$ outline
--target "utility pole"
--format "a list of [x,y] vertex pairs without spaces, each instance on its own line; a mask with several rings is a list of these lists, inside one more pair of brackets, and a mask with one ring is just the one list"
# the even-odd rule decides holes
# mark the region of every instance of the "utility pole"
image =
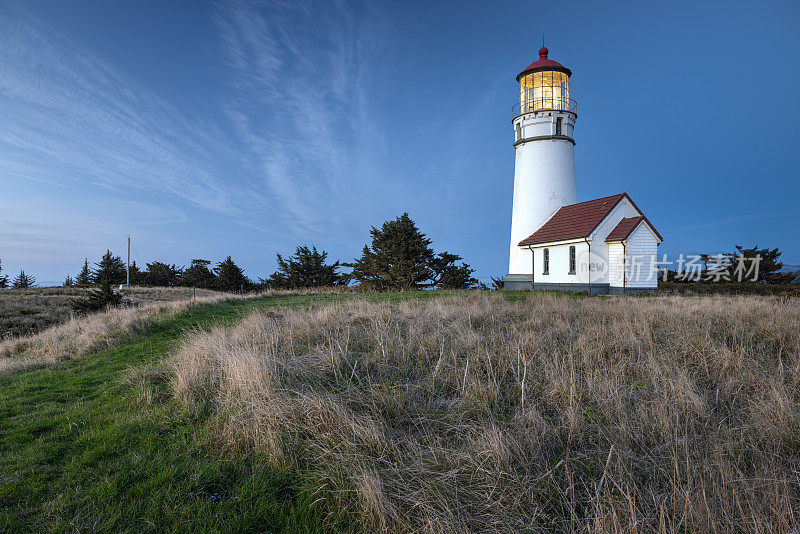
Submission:
[[130,243],[131,239],[129,234],[127,240],[127,261],[126,276],[127,284],[126,284],[129,289],[130,285]]

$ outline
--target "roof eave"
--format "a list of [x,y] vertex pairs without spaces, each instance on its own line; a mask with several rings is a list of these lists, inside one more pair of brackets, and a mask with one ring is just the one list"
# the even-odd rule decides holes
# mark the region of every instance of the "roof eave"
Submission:
[[551,66],[546,65],[532,68],[528,68],[523,71],[517,75],[516,80],[518,83],[520,78],[526,75],[531,74],[537,72],[548,70],[557,71],[566,73],[568,77],[571,77],[572,72],[569,68],[562,66]]
[[640,214],[647,223],[656,236],[659,240],[659,243],[663,242],[663,238],[654,226],[649,220],[642,210],[640,210],[633,200],[629,196],[626,192],[622,194],[627,197],[629,201],[632,205]]
[[655,236],[659,244],[664,241],[652,225],[646,218],[642,213],[641,219],[625,236],[617,238],[609,239],[608,238],[604,241],[607,243],[621,242],[625,243],[641,224],[645,224]]
[[538,247],[567,244],[584,242],[584,240],[592,234],[551,241],[547,241],[532,243],[525,243],[525,241],[518,243],[518,246],[524,248],[534,247]]

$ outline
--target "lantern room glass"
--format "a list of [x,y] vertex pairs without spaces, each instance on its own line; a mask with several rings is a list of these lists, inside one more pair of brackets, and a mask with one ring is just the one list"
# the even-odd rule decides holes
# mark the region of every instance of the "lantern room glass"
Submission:
[[524,113],[541,110],[569,110],[569,76],[564,72],[552,70],[543,70],[532,73],[520,78],[520,112]]

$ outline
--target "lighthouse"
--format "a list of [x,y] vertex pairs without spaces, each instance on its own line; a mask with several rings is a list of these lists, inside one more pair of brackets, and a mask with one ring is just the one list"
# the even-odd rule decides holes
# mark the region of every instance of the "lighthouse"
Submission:
[[515,77],[519,85],[519,100],[513,107],[515,166],[509,264],[509,272],[503,281],[506,289],[586,291],[590,294],[626,294],[657,289],[658,248],[663,238],[626,192],[581,202],[577,201],[576,175],[574,157],[574,128],[577,117],[576,104],[570,93],[571,70],[548,57],[548,49],[543,46],[539,51],[539,58]]
[[569,82],[572,72],[561,64],[548,58],[548,49],[543,46],[539,51],[539,59],[528,66],[516,77],[519,87],[519,100],[513,107],[514,146],[516,150],[509,269],[509,275],[530,273],[530,254],[517,244],[542,225],[563,206],[573,204],[577,201],[576,175],[574,157],[574,128],[577,117],[575,100],[570,98]]

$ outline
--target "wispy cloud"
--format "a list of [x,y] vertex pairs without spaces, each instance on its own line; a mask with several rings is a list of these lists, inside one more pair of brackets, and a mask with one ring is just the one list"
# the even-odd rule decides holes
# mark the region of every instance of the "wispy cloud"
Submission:
[[[33,263],[47,264],[55,258],[65,257],[70,260],[69,265],[74,267],[83,254],[92,254],[109,247],[119,254],[130,227],[123,221],[115,221],[115,213],[132,212],[146,222],[140,225],[142,232],[148,226],[170,225],[185,222],[187,217],[183,211],[177,208],[130,200],[105,197],[102,202],[77,200],[59,205],[51,200],[30,199],[23,204],[7,206],[0,211],[0,249],[5,270],[10,266],[27,266]],[[98,226],[97,219],[109,221]]]
[[217,162],[223,160],[218,140],[210,135],[218,128],[189,119],[167,101],[148,91],[89,52],[64,39],[24,14],[0,19],[0,106],[3,118],[0,128],[0,172],[8,176],[58,185],[90,184],[112,190],[160,192],[212,211],[240,217],[245,207],[269,204],[256,190],[242,194],[226,182],[227,172]]
[[[105,247],[108,240],[154,222],[161,231],[150,234],[161,243],[174,239],[168,222],[192,220],[198,234],[208,233],[213,223],[201,220],[203,210],[226,226],[220,233],[233,234],[243,243],[255,235],[254,246],[286,248],[305,240],[328,244],[337,238],[351,239],[354,228],[363,233],[384,182],[380,178],[385,149],[382,132],[373,114],[380,92],[381,50],[386,34],[380,3],[246,2],[222,0],[212,11],[217,32],[214,45],[219,63],[207,67],[223,75],[222,83],[206,90],[203,96],[217,108],[204,114],[127,72],[123,66],[65,35],[21,7],[6,6],[0,19],[0,214],[4,235],[0,237],[0,257],[15,262],[74,262],[74,258]],[[228,221],[239,225],[243,233],[227,227]]]
[[[374,104],[371,93],[379,89],[374,76],[379,69],[381,18],[369,2],[361,5],[339,2],[321,18],[316,15],[320,7],[308,2],[279,2],[262,5],[246,2],[232,1],[220,4],[215,19],[227,63],[231,69],[230,95],[224,106],[227,115],[252,158],[251,162],[276,203],[283,208],[283,224],[295,227],[299,233],[312,233],[341,224],[340,216],[359,212],[367,204],[358,197],[375,187],[379,156],[383,149],[381,131],[370,118]],[[357,25],[354,8],[362,14]]]

